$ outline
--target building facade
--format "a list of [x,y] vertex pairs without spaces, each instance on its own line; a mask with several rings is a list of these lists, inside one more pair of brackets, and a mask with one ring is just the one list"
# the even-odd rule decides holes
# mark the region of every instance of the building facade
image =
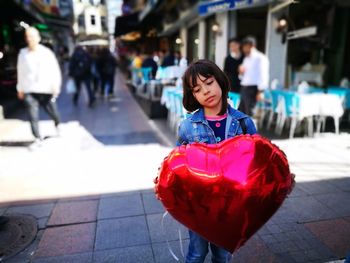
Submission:
[[[233,37],[243,38],[248,35],[255,36],[258,44],[257,48],[268,56],[270,63],[270,81],[277,80],[281,87],[290,88],[305,80],[309,81],[314,85],[323,86],[331,84],[336,86],[343,77],[350,78],[348,63],[350,53],[346,47],[350,45],[349,34],[350,1],[328,0],[308,0],[296,2],[291,0],[240,0],[196,1],[186,0],[178,1],[148,1],[147,5],[152,7],[140,14],[140,24],[149,16],[153,16],[157,13],[162,15],[162,28],[157,30],[160,46],[178,50],[190,61],[201,58],[205,58],[215,61],[218,66],[223,67],[224,60],[228,53],[228,40]],[[319,81],[313,82],[316,77]]]
[[89,40],[98,39],[108,39],[108,24],[107,20],[108,18],[106,1],[102,0],[73,0],[74,18],[74,22],[73,27],[74,33],[78,42]]

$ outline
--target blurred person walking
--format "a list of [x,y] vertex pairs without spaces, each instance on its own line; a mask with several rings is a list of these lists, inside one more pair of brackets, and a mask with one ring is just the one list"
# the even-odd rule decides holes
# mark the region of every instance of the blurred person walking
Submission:
[[184,57],[182,55],[180,51],[177,51],[174,53],[175,57],[175,65],[179,66],[180,67],[187,67],[188,65],[187,59]]
[[88,52],[81,47],[82,46],[77,46],[74,51],[70,60],[69,69],[69,74],[74,80],[76,87],[76,91],[73,97],[73,102],[75,106],[77,106],[82,83],[83,85],[84,83],[88,93],[89,99],[89,107],[93,106],[95,101],[95,97],[91,87],[91,81],[92,75],[91,71],[92,63],[92,59]]
[[111,99],[114,95],[114,81],[117,64],[116,58],[114,57],[108,48],[104,48],[101,52],[100,56],[97,62],[97,69],[99,73],[101,80],[101,95],[105,95],[106,92]]
[[101,81],[100,70],[97,68],[99,67],[98,65],[101,52],[101,50],[100,49],[96,47],[91,49],[90,52],[92,60],[91,70],[93,89],[95,96],[98,95],[98,94],[102,96],[103,94],[103,89],[101,86]]
[[225,58],[224,67],[224,71],[228,77],[230,81],[230,91],[238,93],[240,93],[241,87],[241,82],[239,78],[239,66],[242,64],[244,57],[240,49],[240,42],[237,38],[233,38],[231,39],[230,39],[228,44],[229,46],[229,50],[230,54]]
[[48,48],[40,44],[41,37],[38,30],[34,27],[30,27],[25,30],[25,37],[28,47],[21,49],[18,56],[17,67],[17,75],[18,79],[17,84],[18,98],[24,101],[29,114],[30,121],[32,132],[35,138],[35,143],[31,146],[39,146],[42,140],[39,130],[39,105],[41,105],[53,120],[58,133],[59,133],[59,129],[60,119],[56,104],[56,99],[60,92],[62,78],[58,62],[53,52]]
[[158,66],[156,62],[153,57],[151,52],[146,52],[145,57],[145,58],[142,63],[142,68],[152,68],[151,74],[152,72],[152,77],[154,80],[157,72]]
[[251,36],[247,36],[242,42],[242,49],[245,57],[242,64],[239,68],[239,72],[242,76],[241,81],[241,98],[239,108],[239,110],[251,116],[253,115],[253,110],[255,106],[257,101],[260,100],[261,92],[268,87],[269,79],[269,61],[267,57],[262,53],[256,49],[256,39]]
[[164,67],[174,66],[175,64],[175,56],[173,50],[169,50],[166,54],[162,63],[161,66]]

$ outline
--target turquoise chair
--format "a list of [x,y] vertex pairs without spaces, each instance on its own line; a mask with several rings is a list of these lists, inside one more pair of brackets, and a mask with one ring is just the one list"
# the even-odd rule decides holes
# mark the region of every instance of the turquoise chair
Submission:
[[258,102],[256,108],[261,111],[260,112],[258,123],[258,127],[261,128],[263,127],[263,122],[264,124],[265,117],[268,113],[272,111],[272,99],[271,90],[267,89],[269,90],[264,90],[263,95],[263,100]]
[[143,83],[148,83],[152,78],[152,68],[150,67],[143,67],[141,68]]
[[133,86],[137,89],[142,83],[142,73],[141,69],[137,68],[132,68],[132,82]]
[[[280,105],[279,110],[280,113],[277,122],[276,129],[276,133],[281,134],[283,130],[285,123],[287,119],[290,119],[291,121],[289,136],[289,137],[293,139],[296,126],[299,120],[298,115],[299,111],[300,99],[299,94],[292,92],[285,91],[279,94]],[[309,127],[309,133],[312,133],[313,127]]]
[[275,115],[277,115],[277,120],[278,118],[279,113],[278,109],[278,105],[280,96],[281,95],[283,91],[279,90],[271,90],[270,93],[270,100],[271,104],[269,116],[268,120],[267,129],[270,129]]
[[229,91],[228,96],[231,102],[232,107],[236,109],[238,109],[240,101],[240,94],[238,93],[230,92]]

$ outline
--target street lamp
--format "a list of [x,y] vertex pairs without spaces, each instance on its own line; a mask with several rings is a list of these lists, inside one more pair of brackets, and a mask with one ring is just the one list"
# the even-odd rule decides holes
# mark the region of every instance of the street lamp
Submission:
[[221,34],[221,31],[220,24],[216,21],[212,24],[211,29],[212,31],[217,34]]
[[288,23],[289,25],[286,15],[285,17],[284,15],[280,17],[277,22],[276,32],[281,34],[282,36],[282,38],[281,41],[283,45],[286,42],[288,30]]

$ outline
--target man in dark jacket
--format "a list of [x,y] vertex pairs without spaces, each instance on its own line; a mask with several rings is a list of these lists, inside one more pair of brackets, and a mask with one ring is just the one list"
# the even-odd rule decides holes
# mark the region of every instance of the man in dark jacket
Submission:
[[175,59],[174,52],[171,50],[169,50],[166,56],[165,56],[161,66],[164,67],[174,66],[175,64]]
[[107,85],[107,92],[109,97],[112,98],[114,95],[114,80],[116,71],[117,63],[116,59],[112,54],[108,48],[104,48],[101,53],[101,55],[98,61],[97,66],[98,64],[98,69],[101,79],[101,84],[102,96],[105,92],[106,88]]
[[244,58],[240,50],[240,42],[237,38],[233,38],[229,40],[229,50],[230,54],[225,58],[224,69],[224,71],[227,75],[230,81],[231,87],[231,91],[238,93],[240,93],[240,87],[241,87],[238,70],[240,65],[242,64]]
[[89,106],[92,107],[94,103],[95,99],[94,93],[91,88],[91,79],[92,75],[91,74],[92,60],[90,56],[81,46],[77,46],[70,60],[69,69],[69,75],[74,79],[76,87],[76,91],[74,95],[73,100],[74,105],[77,105],[80,91],[82,82],[86,87],[88,93],[89,99]]
[[152,56],[151,52],[147,52],[146,54],[146,58],[143,60],[142,67],[145,68],[152,68],[152,79],[154,79],[156,75],[158,67],[157,63],[154,60]]

